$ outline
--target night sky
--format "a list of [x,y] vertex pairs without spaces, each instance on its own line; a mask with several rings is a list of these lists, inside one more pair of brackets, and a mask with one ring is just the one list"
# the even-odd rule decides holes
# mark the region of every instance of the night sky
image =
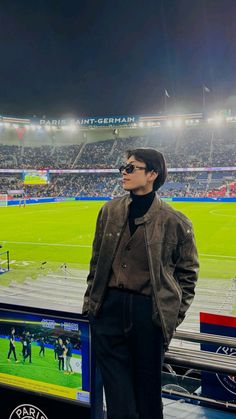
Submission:
[[156,114],[164,111],[164,88],[168,91],[170,97],[167,101],[168,111],[200,111],[202,104],[202,85],[205,84],[211,91],[207,95],[208,107],[236,108],[236,0],[71,0],[66,1],[54,0],[1,0],[0,5],[0,115],[31,116],[95,116],[123,114]]

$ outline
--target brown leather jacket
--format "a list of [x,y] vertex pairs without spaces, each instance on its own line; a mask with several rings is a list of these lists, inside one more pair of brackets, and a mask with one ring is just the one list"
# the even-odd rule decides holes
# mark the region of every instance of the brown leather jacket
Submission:
[[[136,219],[136,224],[144,224],[145,240],[149,264],[150,275],[153,295],[153,321],[161,324],[165,341],[165,346],[167,347],[177,326],[183,321],[186,312],[193,300],[195,292],[194,291],[198,275],[199,266],[192,225],[186,216],[171,207],[156,196],[150,208],[143,217]],[[101,209],[98,216],[93,246],[93,251],[90,266],[90,272],[87,279],[87,289],[84,297],[83,314],[91,313],[96,316],[102,304],[111,270],[112,263],[119,240],[127,222],[129,205],[131,201],[130,194],[107,202]]]

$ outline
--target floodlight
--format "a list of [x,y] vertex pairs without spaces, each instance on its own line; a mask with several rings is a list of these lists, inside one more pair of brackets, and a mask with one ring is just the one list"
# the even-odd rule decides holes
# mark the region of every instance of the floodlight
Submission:
[[212,123],[216,125],[219,125],[224,121],[222,117],[220,116],[213,116],[215,117],[208,118],[207,121],[208,123]]
[[68,126],[68,130],[70,130],[72,132],[76,131],[77,127],[77,126],[73,124],[72,126],[72,124]]
[[166,124],[168,127],[172,127],[173,125],[173,121],[171,120],[167,120]]
[[181,127],[183,123],[184,122],[180,119],[176,119],[175,121],[174,119],[174,126],[177,127]]
[[215,116],[213,119],[214,124],[220,125],[221,123],[222,125],[223,120],[224,119],[220,116]]

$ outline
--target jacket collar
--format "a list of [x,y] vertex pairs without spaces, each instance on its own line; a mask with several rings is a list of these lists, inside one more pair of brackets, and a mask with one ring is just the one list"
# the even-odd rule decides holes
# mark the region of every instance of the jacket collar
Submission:
[[112,220],[117,226],[122,227],[126,224],[128,217],[129,210],[129,206],[132,201],[130,194],[126,194],[121,199],[118,199],[117,204],[119,204],[114,207],[113,220]]
[[[127,194],[123,196],[122,201],[122,205],[118,207],[116,207],[116,213],[114,219],[114,223],[115,221],[116,225],[123,226],[126,224],[128,217],[129,210],[129,206],[132,201],[130,194]],[[161,200],[157,194],[156,195],[149,209],[145,214],[143,217],[137,218],[135,220],[135,224],[138,225],[148,222],[152,221],[155,217],[162,204]]]

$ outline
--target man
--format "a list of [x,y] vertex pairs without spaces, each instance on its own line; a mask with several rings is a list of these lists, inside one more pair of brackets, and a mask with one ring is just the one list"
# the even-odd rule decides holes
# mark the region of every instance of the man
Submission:
[[39,344],[40,348],[39,354],[40,358],[42,353],[43,357],[45,357],[45,342],[44,337],[41,337]]
[[16,354],[15,341],[15,328],[13,327],[12,326],[11,331],[9,342],[9,347],[8,356],[7,358],[9,362],[10,360],[10,358],[12,352],[16,363],[18,362]]
[[58,339],[56,338],[54,342],[54,346],[53,344],[54,350],[54,356],[55,362],[58,358],[58,348],[59,342],[58,344]]
[[19,207],[21,207],[23,205],[25,209],[26,205],[26,197],[25,192],[26,191],[22,190],[19,196]]
[[64,343],[62,339],[63,338],[58,338],[58,345],[57,349],[58,359],[58,365],[59,371],[64,371],[64,364],[66,348]]
[[70,338],[66,338],[66,343],[65,348],[66,348],[65,352],[66,360],[66,369],[65,374],[73,374],[73,370],[71,365],[71,361],[72,355],[73,347],[71,343]]
[[21,341],[22,343],[22,353],[23,361],[24,359],[27,354],[27,344],[26,335],[24,331]]
[[108,419],[158,419],[163,417],[161,395],[161,373],[164,355],[164,351],[168,346],[176,327],[182,322],[193,299],[198,270],[197,254],[191,222],[182,214],[160,200],[155,192],[164,184],[167,174],[166,164],[162,153],[155,150],[142,148],[128,151],[126,164],[120,167],[124,189],[131,193],[108,202],[102,207],[98,216],[87,288],[84,299],[83,314],[88,314],[91,326],[92,339],[98,364],[101,370],[107,403]]
[[29,356],[29,363],[32,363],[32,347],[31,349],[32,341],[32,336],[31,338],[30,333],[28,330],[25,335],[25,339],[23,343],[23,347],[25,343],[23,359],[23,363],[25,363],[25,361]]

